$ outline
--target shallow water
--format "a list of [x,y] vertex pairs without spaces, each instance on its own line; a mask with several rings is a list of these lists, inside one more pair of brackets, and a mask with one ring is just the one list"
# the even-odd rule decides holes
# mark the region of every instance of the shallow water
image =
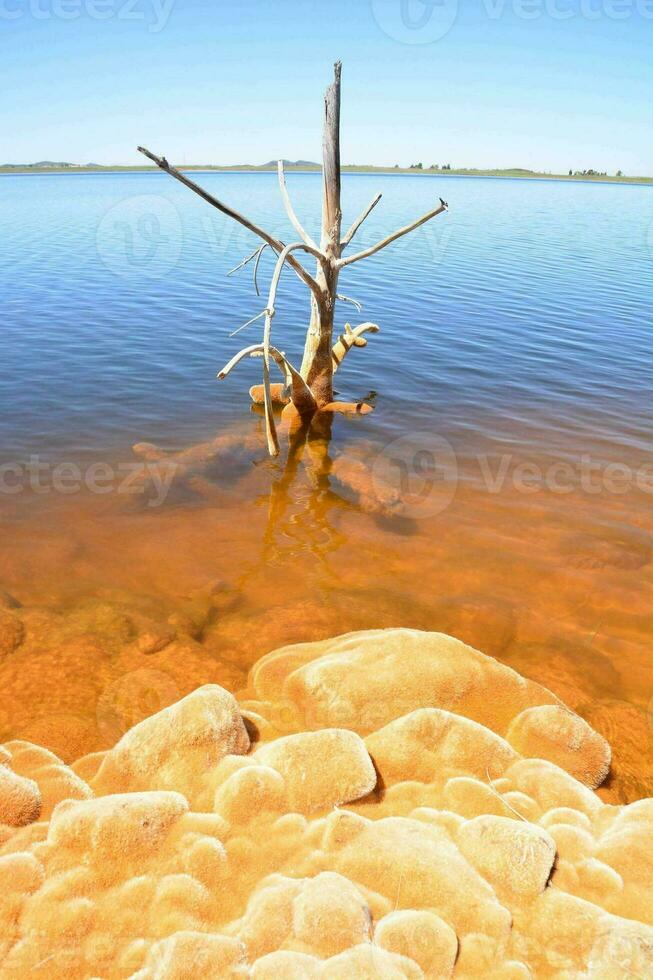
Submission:
[[[404,625],[449,631],[548,686],[610,738],[615,748],[614,798],[631,799],[653,789],[651,626],[653,457],[651,450],[653,343],[651,310],[653,190],[645,187],[512,180],[351,175],[344,177],[345,224],[380,189],[385,196],[358,236],[361,247],[426,209],[442,193],[452,211],[343,276],[341,290],[364,303],[362,315],[343,303],[338,323],[376,320],[383,331],[346,359],[336,384],[343,400],[376,393],[374,415],[336,421],[272,462],[266,456],[260,417],[249,410],[247,388],[261,377],[254,361],[219,384],[214,375],[234,351],[258,338],[258,323],[231,339],[228,334],[265,305],[254,293],[250,271],[225,275],[256,243],[163,174],[3,176],[0,284],[5,315],[0,345],[0,449],[4,478],[0,585],[23,602],[29,624],[25,643],[0,659],[0,738],[23,734],[72,756],[110,743],[126,725],[208,679],[237,689],[254,659],[275,646],[370,626]],[[206,174],[198,181],[289,240],[273,174]],[[289,272],[280,294],[274,328],[277,344],[298,362],[306,314],[306,293]],[[315,175],[288,177],[298,213],[314,233],[321,187]],[[128,473],[132,442],[153,442],[171,454],[140,473]],[[179,639],[150,654],[141,636],[171,619]],[[272,265],[264,257],[258,277],[265,290]],[[178,452],[210,440],[213,445],[180,458]]]

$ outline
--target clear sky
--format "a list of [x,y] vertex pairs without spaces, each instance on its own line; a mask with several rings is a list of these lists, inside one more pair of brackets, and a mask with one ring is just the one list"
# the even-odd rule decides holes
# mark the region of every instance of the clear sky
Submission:
[[416,162],[488,167],[518,166],[555,171],[590,168],[653,175],[653,0],[0,0],[0,162],[24,163],[42,159],[122,164],[143,162],[134,149],[140,142],[176,162],[226,164],[284,158],[318,160],[320,153],[321,96],[336,57],[343,60],[343,163],[408,164]]

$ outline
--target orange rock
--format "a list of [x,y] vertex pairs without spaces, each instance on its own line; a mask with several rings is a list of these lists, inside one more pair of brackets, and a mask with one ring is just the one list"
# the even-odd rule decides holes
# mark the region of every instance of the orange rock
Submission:
[[133,976],[132,980],[186,980],[192,977],[218,977],[225,980],[232,978],[248,978],[249,972],[245,959],[245,952],[241,943],[230,937],[218,935],[209,935],[199,932],[181,931],[153,945],[143,969]]
[[91,784],[95,792],[124,792],[173,788],[187,796],[191,802],[198,802],[206,791],[204,778],[207,771],[229,753],[245,753],[249,747],[249,739],[234,696],[216,685],[205,685],[175,704],[163,710],[132,728],[105,757]]
[[[69,770],[55,754],[28,742],[11,742],[0,759],[0,977],[11,980],[47,972],[48,980],[123,977],[152,980],[213,976],[270,980],[343,980],[387,978],[526,980],[530,977],[653,977],[652,799],[622,807],[609,805],[567,770],[590,772],[602,745],[573,714],[570,719],[546,690],[450,638],[408,630],[373,631],[277,651],[262,660],[241,703],[216,685],[204,687],[129,730],[112,750],[79,759]],[[551,708],[555,737],[546,745],[537,735]],[[325,719],[341,718],[348,711],[352,727],[319,727]],[[559,764],[519,752],[554,754]]]
[[543,891],[550,876],[556,853],[555,841],[549,833],[542,828],[527,822],[494,815],[477,817],[464,823],[457,832],[456,843],[469,862],[475,867],[500,895],[510,891],[520,896],[536,896]]
[[448,924],[432,912],[427,910],[404,910],[393,912],[382,918],[375,927],[374,938],[375,943],[387,950],[410,958],[415,961],[422,970],[426,978],[444,980],[452,975],[458,950],[458,941],[455,933]]
[[283,737],[265,745],[254,754],[256,758],[280,772],[284,779],[290,807],[304,813],[349,802],[360,798],[371,792],[376,784],[376,772],[363,742],[354,732],[338,729],[327,729],[314,733],[304,733]]
[[605,739],[595,731],[580,717],[561,705],[543,705],[527,709],[514,718],[506,735],[507,740],[522,756],[543,758],[558,765],[589,787],[596,788],[604,781],[610,768],[611,750]]
[[305,882],[302,889],[294,899],[292,925],[294,937],[308,947],[316,955],[327,958],[358,944],[369,941],[371,937],[371,913],[362,894],[348,879],[334,872],[324,872]]
[[37,820],[40,814],[42,806],[42,798],[38,785],[33,780],[25,778],[16,774],[7,765],[0,765],[0,824],[6,824],[17,827],[23,826]]

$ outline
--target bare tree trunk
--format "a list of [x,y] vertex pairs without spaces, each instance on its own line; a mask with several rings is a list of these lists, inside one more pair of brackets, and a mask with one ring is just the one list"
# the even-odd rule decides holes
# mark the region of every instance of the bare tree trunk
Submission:
[[321,296],[311,296],[311,319],[306,341],[301,370],[302,376],[310,387],[319,406],[333,401],[333,367],[332,354],[334,317],[339,269],[337,265],[341,252],[341,186],[340,139],[341,63],[337,62],[334,67],[334,81],[328,88],[325,95],[325,113],[323,135],[323,197],[321,238],[320,249],[329,262],[327,268],[319,261],[315,278],[320,288]]
[[[341,62],[335,62],[333,83],[326,90],[323,135],[323,194],[320,245],[319,249],[296,216],[286,184],[282,160],[278,164],[280,191],[291,223],[301,240],[286,244],[211,194],[167,161],[143,147],[137,148],[161,169],[262,240],[263,244],[237,266],[234,272],[254,260],[254,283],[258,297],[257,270],[262,251],[268,246],[277,256],[266,307],[235,330],[232,336],[261,318],[265,318],[262,343],[250,345],[236,354],[217,376],[223,378],[246,357],[263,356],[263,384],[251,388],[252,399],[264,403],[268,446],[271,455],[277,455],[280,450],[273,413],[273,403],[290,399],[285,411],[291,418],[290,408],[297,416],[295,422],[300,428],[313,419],[336,412],[362,412],[370,407],[359,403],[333,403],[333,375],[352,347],[364,347],[368,341],[362,335],[379,331],[376,324],[365,322],[352,329],[348,323],[334,345],[333,334],[336,299],[351,302],[360,312],[361,306],[356,300],[337,294],[339,271],[372,255],[449,209],[441,197],[438,206],[372,245],[345,257],[341,256],[382,196],[378,193],[342,237],[340,136]],[[271,342],[277,285],[286,262],[309,289],[311,296],[311,314],[300,372]],[[316,275],[312,276],[295,255],[301,250],[317,260]],[[283,387],[270,385],[270,369],[273,360],[286,378]]]

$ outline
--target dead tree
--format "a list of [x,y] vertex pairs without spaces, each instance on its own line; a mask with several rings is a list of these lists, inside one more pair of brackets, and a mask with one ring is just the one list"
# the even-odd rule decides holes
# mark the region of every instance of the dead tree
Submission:
[[[333,340],[335,304],[338,299],[352,302],[359,310],[361,305],[338,293],[338,278],[343,269],[372,255],[447,210],[447,204],[441,198],[437,207],[369,247],[348,255],[343,254],[354,238],[359,228],[382,197],[378,193],[342,236],[340,141],[340,118],[341,62],[334,65],[334,81],[326,91],[323,136],[323,200],[320,244],[316,243],[299,222],[288,194],[282,160],[278,165],[279,186],[287,214],[299,238],[287,245],[209,193],[161,157],[140,146],[139,151],[210,204],[260,238],[263,243],[236,268],[242,267],[253,260],[255,278],[262,252],[269,246],[277,257],[265,308],[235,332],[263,317],[264,321],[262,341],[239,351],[217,375],[224,379],[240,361],[249,356],[261,356],[263,363],[262,399],[264,403],[268,449],[271,455],[278,455],[279,445],[273,413],[273,401],[290,401],[302,418],[309,418],[321,411],[340,411],[349,407],[333,402],[333,377],[350,348],[366,346],[365,334],[379,331],[377,324],[365,322],[352,329],[348,323],[334,344]],[[311,313],[301,366],[298,371],[283,353],[272,345],[271,338],[277,289],[284,265],[288,265],[308,288],[311,295]],[[278,386],[270,387],[270,367],[274,360],[285,379],[281,396]],[[316,274],[310,273],[299,260],[297,253],[304,253],[316,259]]]

